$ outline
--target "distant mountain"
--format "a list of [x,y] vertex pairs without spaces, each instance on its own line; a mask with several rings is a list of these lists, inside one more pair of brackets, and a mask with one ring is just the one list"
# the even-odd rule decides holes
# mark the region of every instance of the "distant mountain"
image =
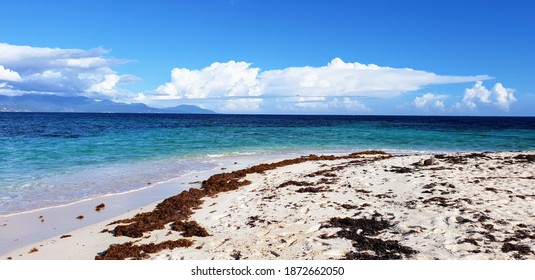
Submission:
[[189,114],[215,114],[214,111],[208,110],[192,105],[180,105],[175,107],[158,109],[159,108],[153,108],[141,103],[130,103],[132,104],[114,102],[109,100],[96,100],[86,97],[79,96],[67,97],[52,95],[28,94],[19,96],[10,96],[0,95],[0,112],[87,112],[110,113],[166,113]]
[[165,113],[170,113],[189,114],[215,114],[216,112],[210,110],[204,109],[194,105],[179,105],[179,106],[167,108],[157,109],[159,111]]

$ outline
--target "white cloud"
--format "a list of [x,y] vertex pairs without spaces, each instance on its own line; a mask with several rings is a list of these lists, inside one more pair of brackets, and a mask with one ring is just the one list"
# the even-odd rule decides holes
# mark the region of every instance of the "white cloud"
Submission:
[[325,66],[317,67],[291,67],[279,70],[267,70],[262,72],[257,68],[251,68],[249,63],[231,61],[224,63],[215,63],[200,70],[192,70],[184,68],[176,68],[172,70],[171,81],[159,87],[156,91],[157,95],[165,94],[177,98],[210,98],[228,96],[258,96],[262,95],[289,96],[299,95],[304,97],[351,96],[392,97],[407,92],[418,90],[425,86],[436,84],[445,84],[466,82],[489,79],[489,76],[443,76],[428,72],[404,68],[395,68],[378,66],[373,64],[347,63],[337,57]]
[[514,94],[514,90],[509,88],[505,88],[501,83],[496,83],[491,91],[485,87],[481,81],[477,81],[473,87],[465,89],[465,93],[463,99],[461,103],[457,103],[454,107],[458,109],[465,108],[473,109],[477,109],[477,103],[488,105],[492,104],[506,111],[509,110],[510,105],[516,101]]
[[509,110],[510,105],[516,101],[516,99],[513,94],[514,90],[509,88],[505,88],[501,83],[496,83],[494,87],[493,86],[493,90],[495,97],[495,104],[504,110]]
[[369,111],[370,109],[369,107],[359,102],[358,100],[349,98],[350,97],[346,97],[342,98],[335,98],[329,103],[329,107],[335,109],[341,109],[350,112],[356,112],[354,113]]
[[[0,93],[22,94],[27,93],[49,93],[61,95],[83,95],[116,99],[129,99],[132,94],[117,88],[118,84],[124,81],[134,81],[137,77],[130,75],[119,75],[110,67],[126,61],[104,57],[109,52],[101,48],[89,50],[74,49],[44,48],[12,45],[0,42],[0,79],[9,82],[4,88],[9,87],[9,92],[3,88]],[[8,80],[6,77],[6,73],[11,73]]]
[[112,95],[116,93],[117,93],[117,89],[115,87],[120,80],[120,76],[119,76],[115,74],[107,74],[101,82],[94,84],[88,89],[87,88],[86,92],[91,93],[100,93],[108,95]]
[[[308,110],[317,111],[324,111],[328,109],[329,107],[330,106],[326,103],[320,102],[298,102],[292,105],[296,107],[296,108]],[[288,107],[287,105],[286,108]],[[280,107],[283,108],[285,107]]]
[[471,108],[475,108],[476,106],[475,101],[478,100],[482,103],[490,103],[490,100],[489,100],[491,93],[485,86],[484,88],[482,81],[477,81],[475,85],[471,88],[467,88],[465,91],[464,97],[463,98],[463,102],[467,107]]
[[222,109],[225,111],[238,112],[252,112],[259,111],[260,109],[260,103],[264,100],[260,98],[236,98],[234,99],[230,99],[225,102],[225,104]]
[[[372,64],[346,63],[339,58],[335,58],[325,66],[317,67],[304,66],[262,71],[258,68],[251,67],[251,63],[234,61],[224,62],[217,62],[199,70],[183,68],[174,68],[171,73],[171,81],[158,87],[154,92],[145,93],[143,99],[151,101],[187,99],[183,102],[197,102],[203,99],[218,99],[222,101],[232,97],[240,101],[227,102],[224,106],[224,110],[243,109],[248,103],[252,109],[257,110],[261,102],[255,103],[251,101],[250,97],[262,97],[265,105],[270,103],[272,107],[285,108],[289,110],[337,110],[342,109],[353,112],[369,110],[367,106],[357,101],[355,97],[387,98],[397,96],[407,92],[416,91],[429,85],[459,83],[490,79],[487,75],[473,76],[448,76],[407,68],[396,68],[380,66]],[[443,100],[433,100],[432,106],[438,108],[444,108]]]
[[[451,76],[407,68],[397,68],[352,62],[345,62],[337,57],[325,65],[317,67],[308,66],[287,68],[262,71],[249,63],[240,61],[216,62],[202,69],[173,68],[170,81],[158,87],[154,91],[142,93],[133,93],[120,88],[121,84],[139,81],[138,77],[129,74],[121,75],[111,68],[126,61],[107,57],[109,51],[99,48],[89,50],[75,49],[45,48],[26,46],[18,46],[0,43],[0,94],[50,93],[60,95],[81,95],[126,102],[139,101],[160,107],[173,106],[181,103],[204,104],[211,109],[229,112],[253,112],[283,109],[292,112],[348,113],[368,111],[372,109],[360,102],[362,97],[381,98],[389,98],[416,91],[431,85],[472,82],[476,82],[473,88],[466,89],[463,100],[455,106],[466,108],[475,108],[480,104],[492,104],[506,111],[516,100],[513,90],[509,89],[498,83],[490,90],[485,88],[481,80],[491,79],[487,75],[473,76]],[[444,110],[444,95],[425,94],[414,99],[413,107],[426,110],[435,109]]]
[[17,72],[6,68],[2,65],[0,65],[0,81],[11,81],[16,82],[22,80],[21,76]]
[[337,57],[325,66],[319,67],[292,67],[280,70],[271,70],[261,73],[260,79],[265,89],[266,93],[280,95],[297,94],[307,96],[360,96],[383,97],[392,97],[407,92],[418,90],[425,86],[436,84],[444,84],[466,82],[490,78],[486,76],[441,76],[433,73],[405,68],[395,68],[378,66],[373,64],[347,63]]
[[192,70],[184,68],[173,68],[171,75],[171,82],[165,84],[156,89],[159,94],[166,94],[175,98],[185,98],[192,99],[221,97],[232,96],[257,96],[261,94],[262,90],[258,82],[258,68],[250,68],[250,63],[230,61],[226,63],[214,63],[207,67],[200,70]]
[[427,93],[421,96],[418,96],[414,99],[413,104],[416,108],[427,111],[430,110],[438,110],[443,111],[445,107],[444,102],[443,100],[447,98],[447,96],[445,95],[436,95],[431,93]]
[[0,63],[6,65],[16,65],[20,68],[25,69],[37,69],[42,71],[43,69],[68,67],[79,68],[96,68],[107,67],[112,64],[116,64],[121,61],[103,58],[109,51],[99,48],[89,50],[73,49],[45,48],[26,46],[22,46],[12,45],[4,43],[0,43]]

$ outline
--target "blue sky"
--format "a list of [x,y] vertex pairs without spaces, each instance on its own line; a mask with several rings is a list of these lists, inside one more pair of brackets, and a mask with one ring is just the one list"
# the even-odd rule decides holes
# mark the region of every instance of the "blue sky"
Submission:
[[3,12],[0,18],[0,94],[15,95],[33,93],[76,95],[127,102],[140,102],[159,107],[193,104],[225,113],[354,114],[478,115],[534,115],[535,99],[535,3],[531,1],[257,1],[248,0],[216,1],[106,1],[102,0],[84,1],[0,1]]

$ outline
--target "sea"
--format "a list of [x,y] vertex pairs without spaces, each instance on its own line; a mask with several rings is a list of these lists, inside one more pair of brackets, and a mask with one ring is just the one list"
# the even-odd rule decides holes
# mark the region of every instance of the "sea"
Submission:
[[398,154],[535,150],[535,117],[456,117],[414,116],[308,116],[286,115],[219,115],[128,114],[78,113],[0,113],[0,215],[4,215],[61,205],[95,197],[132,191],[156,182],[165,181],[195,172],[212,170],[218,167],[217,163],[228,158],[246,157],[252,159],[270,155],[277,157],[304,155],[312,153],[335,154],[374,149]]

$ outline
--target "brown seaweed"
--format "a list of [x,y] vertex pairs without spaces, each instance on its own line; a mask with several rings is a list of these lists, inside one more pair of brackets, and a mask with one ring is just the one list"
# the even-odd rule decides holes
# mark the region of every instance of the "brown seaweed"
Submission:
[[[193,209],[199,207],[203,202],[203,198],[209,196],[214,196],[220,193],[235,190],[252,182],[245,180],[246,175],[256,173],[260,174],[281,167],[311,161],[332,160],[358,158],[368,155],[382,155],[379,159],[391,157],[389,154],[379,151],[365,151],[343,156],[323,156],[311,155],[298,158],[285,160],[274,163],[261,164],[233,172],[216,174],[202,182],[200,190],[193,188],[182,192],[179,194],[168,198],[157,205],[153,211],[149,212],[140,213],[130,219],[118,220],[111,224],[118,224],[113,231],[115,236],[126,236],[134,238],[142,237],[144,233],[156,230],[164,229],[167,224],[188,220],[193,213]],[[107,255],[124,259],[145,257],[136,246],[129,242],[128,243],[111,245],[108,249],[95,259],[107,259]],[[120,254],[116,252],[121,250],[125,251]],[[201,230],[200,227],[195,230]],[[113,251],[108,253],[109,249]]]
[[305,188],[301,188],[295,191],[298,193],[314,193],[327,192],[331,191],[330,189],[322,187],[307,187]]
[[332,236],[322,235],[321,238],[343,238],[351,240],[352,244],[356,251],[347,252],[342,259],[347,260],[388,260],[405,258],[417,253],[417,251],[409,247],[401,245],[397,240],[384,240],[377,238],[372,238],[368,236],[377,236],[381,231],[393,226],[388,221],[362,218],[358,219],[348,218],[331,218],[324,227],[337,227],[342,229]]
[[193,241],[186,239],[179,239],[175,240],[165,241],[157,244],[153,243],[136,245],[131,242],[120,244],[114,244],[110,245],[108,249],[104,252],[95,257],[95,260],[119,260],[129,259],[140,260],[149,258],[149,254],[155,253],[166,249],[170,250],[181,247],[189,247],[193,245]]
[[95,207],[95,211],[99,212],[105,208],[105,204],[103,203],[100,204]]
[[171,225],[172,229],[176,231],[183,232],[183,236],[186,237],[191,237],[195,236],[200,237],[205,237],[210,235],[207,231],[207,230],[200,226],[197,222],[193,221],[177,221]]

